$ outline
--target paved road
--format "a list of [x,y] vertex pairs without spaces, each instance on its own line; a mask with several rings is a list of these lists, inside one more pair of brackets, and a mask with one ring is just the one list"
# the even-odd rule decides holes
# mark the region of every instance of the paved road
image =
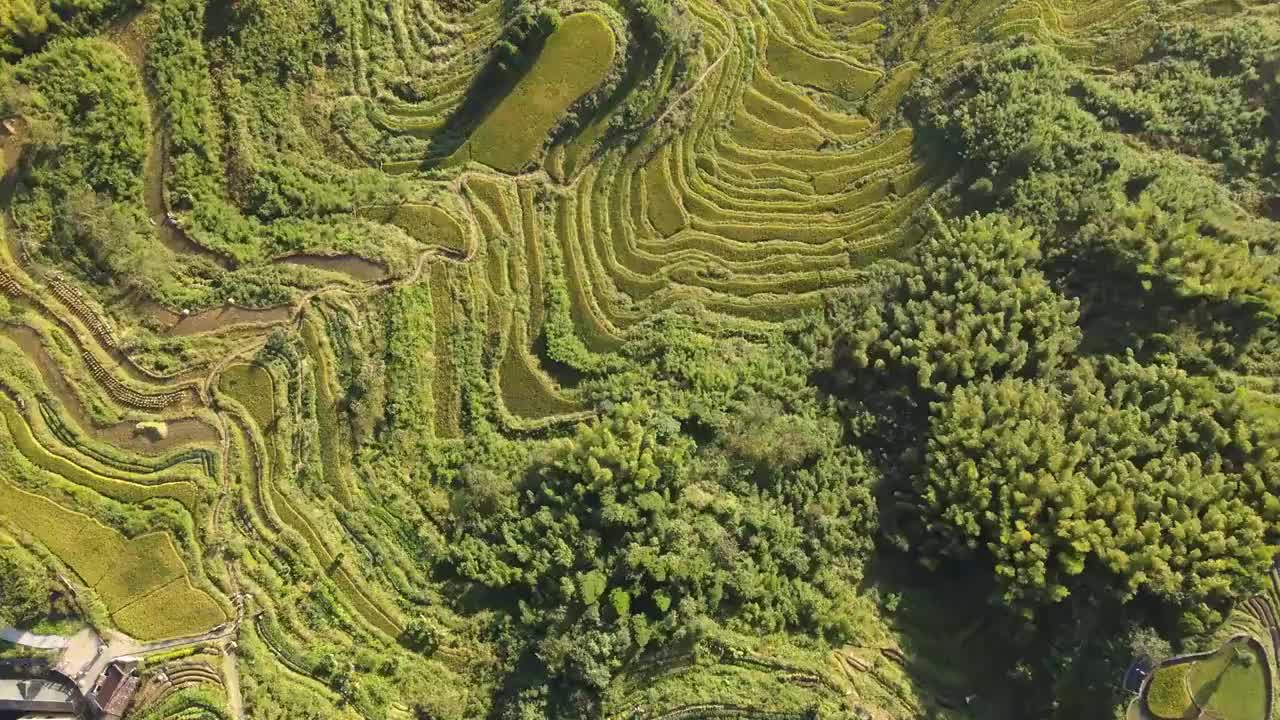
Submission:
[[226,648],[223,653],[222,660],[222,673],[224,680],[226,695],[228,702],[228,708],[235,720],[244,720],[245,716],[240,685],[240,679],[234,649]]
[[0,640],[28,647],[54,650],[66,648],[71,643],[71,638],[58,635],[38,635],[12,627],[0,628]]

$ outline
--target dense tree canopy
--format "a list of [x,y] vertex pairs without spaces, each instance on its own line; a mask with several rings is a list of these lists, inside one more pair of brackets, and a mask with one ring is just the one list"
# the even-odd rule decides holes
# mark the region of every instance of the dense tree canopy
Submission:
[[1232,176],[1263,184],[1274,192],[1280,179],[1280,30],[1274,24],[1243,22],[1231,24],[1220,33],[1192,26],[1176,26],[1159,35],[1127,84],[1135,96],[1125,104],[1135,125],[1164,145],[1193,147],[1196,153],[1219,164]]
[[1272,320],[1280,314],[1280,292],[1274,283],[1279,274],[1276,256],[1264,252],[1254,252],[1247,239],[1229,227],[1213,227],[1181,210],[1166,211],[1147,197],[1136,203],[1127,203],[1085,225],[1076,236],[1072,254],[1076,261],[1097,262],[1105,266],[1104,272],[1140,283],[1150,294],[1177,302],[1201,302],[1208,305],[1235,308],[1246,314]]
[[[832,365],[856,428],[908,480],[892,486],[896,499],[912,498],[900,540],[936,567],[942,562],[989,563],[1003,604],[1030,622],[1062,617],[1047,611],[1070,597],[1089,605],[1153,598],[1180,617],[1184,631],[1204,632],[1221,621],[1234,600],[1255,591],[1273,556],[1278,495],[1275,452],[1218,367],[1248,364],[1270,352],[1277,310],[1275,225],[1241,210],[1222,190],[1178,157],[1141,152],[1120,133],[1141,129],[1265,186],[1267,102],[1275,59],[1268,28],[1217,35],[1171,28],[1131,76],[1112,82],[1096,78],[1043,45],[998,47],[942,79],[920,82],[909,105],[940,141],[968,160],[968,186],[954,201],[982,215],[935,230],[915,251],[914,269],[887,277],[880,289],[835,306]],[[1234,115],[1219,138],[1193,120],[1187,102]],[[1168,89],[1213,86],[1184,99]]]
[[38,48],[51,38],[61,35],[79,33],[91,28],[114,15],[141,4],[138,0],[11,0],[0,5],[0,58],[15,58]]
[[29,136],[36,154],[30,183],[59,198],[69,187],[84,184],[115,201],[136,201],[141,199],[142,175],[149,127],[140,80],[122,53],[108,42],[96,39],[57,42],[53,47],[18,64],[0,68],[0,116],[19,115],[43,129]]
[[924,546],[941,556],[980,554],[991,557],[1007,604],[1032,618],[1037,607],[1062,601],[1074,592],[1096,592],[1103,587],[1125,599],[1144,592],[1186,611],[1183,622],[1200,632],[1220,621],[1233,598],[1253,593],[1270,564],[1269,544],[1276,542],[1277,481],[1274,451],[1258,452],[1255,435],[1204,384],[1177,370],[1115,360],[1078,366],[1060,386],[1014,378],[960,389],[936,408],[923,469],[916,481],[930,542]]
[[[1247,352],[1250,339],[1275,312],[1277,226],[1246,213],[1215,184],[1180,157],[1142,152],[1118,130],[1142,130],[1142,118],[1171,120],[1174,115],[1160,111],[1162,91],[1143,80],[1108,83],[1091,76],[1053,50],[1039,45],[996,48],[940,83],[923,82],[911,104],[923,123],[939,131],[938,138],[970,161],[971,184],[959,201],[981,211],[997,210],[1037,228],[1050,279],[1081,301],[1089,326],[1102,329],[1087,341],[1105,344],[1104,334],[1114,336],[1109,349],[1144,346],[1144,335],[1179,336],[1183,355],[1195,355],[1224,342],[1235,347],[1237,358]],[[1271,31],[1256,28],[1217,35],[1171,28],[1153,46],[1153,58],[1135,77],[1169,67],[1173,57],[1195,56],[1196,71],[1214,74],[1239,104],[1257,105],[1262,115],[1274,63],[1265,39]],[[1192,147],[1191,141],[1152,127],[1151,136]],[[1258,124],[1272,121],[1254,118],[1255,137],[1269,137]]]
[[913,434],[929,402],[966,383],[1010,377],[1032,378],[1052,374],[1074,350],[1079,340],[1076,305],[1053,289],[1035,265],[1040,255],[1034,231],[998,214],[940,227],[916,249],[917,264],[888,277],[881,292],[868,298],[860,293],[835,306],[833,368],[848,388],[849,401],[883,418],[882,432]]
[[148,233],[141,208],[143,164],[146,158],[149,124],[140,80],[119,49],[100,39],[56,40],[46,51],[0,71],[0,116],[22,116],[30,171],[23,179],[27,202],[14,214],[21,225],[43,243],[31,249],[54,259],[68,261],[83,275],[96,282],[139,289],[163,276],[168,266],[167,250],[159,247]]
[[773,346],[706,337],[686,315],[667,314],[636,330],[627,348],[628,368],[590,385],[608,411],[603,419],[579,427],[574,437],[553,442],[520,479],[512,480],[496,469],[471,466],[456,497],[453,565],[458,573],[493,588],[516,591],[523,621],[547,634],[538,653],[549,669],[573,685],[601,688],[626,656],[648,646],[692,639],[705,621],[756,631],[808,630],[836,642],[859,636],[867,606],[854,593],[873,543],[876,515],[872,491],[877,475],[858,450],[846,445],[841,425],[831,409],[820,403],[800,372],[803,354],[780,340]]

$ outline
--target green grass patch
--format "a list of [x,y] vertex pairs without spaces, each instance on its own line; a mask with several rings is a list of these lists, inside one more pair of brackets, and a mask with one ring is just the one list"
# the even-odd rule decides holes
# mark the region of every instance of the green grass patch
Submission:
[[874,117],[883,117],[896,109],[909,88],[912,82],[921,69],[920,65],[914,62],[906,62],[895,67],[885,81],[870,97],[867,104],[867,112]]
[[524,185],[519,190],[522,223],[525,245],[524,265],[528,276],[529,306],[528,332],[532,338],[541,335],[545,309],[545,303],[543,295],[543,281],[538,214],[533,202],[533,191],[531,186]]
[[457,254],[465,254],[467,249],[466,236],[460,223],[449,213],[436,206],[423,204],[404,204],[402,205],[373,206],[360,209],[358,213],[361,217],[398,227],[412,238],[425,244],[438,246]]
[[509,237],[515,237],[516,230],[512,217],[512,207],[514,203],[503,183],[495,177],[470,176],[465,182],[466,188],[484,205],[491,210],[492,214],[499,225],[501,233]]
[[337,559],[326,547],[319,534],[307,519],[292,506],[289,499],[282,493],[276,490],[272,492],[272,502],[282,521],[301,536],[323,566],[325,571],[357,613],[361,617],[373,626],[393,637],[399,634],[399,626],[389,615],[373,603],[345,568],[334,566]]
[[570,199],[566,199],[557,208],[556,228],[564,270],[564,285],[569,303],[568,309],[576,333],[586,348],[593,353],[615,352],[622,342],[610,332],[599,316],[592,295],[592,288],[587,270],[583,268],[578,256],[580,251],[576,220],[576,209],[572,207]]
[[1243,639],[1236,639],[1226,644],[1210,657],[1193,664],[1188,680],[1195,702],[1221,720],[1268,720],[1265,716],[1267,706],[1266,659],[1253,644]]
[[454,302],[445,265],[438,262],[432,267],[429,280],[430,297],[434,323],[434,364],[431,389],[434,399],[434,426],[437,436],[447,438],[461,437],[461,388],[453,344],[455,330],[454,313]]
[[276,415],[273,380],[269,371],[261,365],[254,363],[240,363],[227,368],[219,378],[219,390],[227,394],[245,407],[263,432],[273,429]]
[[469,140],[472,158],[502,171],[514,172],[536,159],[548,135],[575,101],[597,86],[607,77],[616,53],[616,39],[607,22],[597,13],[584,12],[571,15],[552,33],[532,68],[488,116]]
[[336,585],[360,615],[369,623],[392,638],[397,637],[402,629],[398,622],[384,611],[367,596],[356,579],[344,568],[340,568],[331,576]]
[[375,125],[384,130],[394,133],[411,135],[426,138],[430,137],[446,124],[442,117],[425,115],[399,115],[375,108],[369,115]]
[[745,146],[760,150],[786,151],[791,150],[816,150],[823,144],[824,138],[812,128],[806,127],[784,128],[772,125],[744,110],[738,112],[733,119],[732,137],[737,142]]
[[743,96],[744,109],[757,118],[777,128],[786,129],[806,128],[811,126],[811,119],[804,114],[791,108],[787,107],[773,99],[764,95],[753,87],[748,87]]
[[432,377],[433,373],[432,359],[435,331],[431,297],[426,287],[418,284],[393,289],[386,296],[384,328],[385,348],[386,400],[384,406],[385,415],[393,430],[414,434],[429,432],[433,425]]
[[834,135],[855,136],[866,131],[872,125],[866,118],[832,112],[823,108],[811,99],[785,84],[761,67],[756,69],[753,79],[753,89],[769,100],[784,108],[811,120],[819,126]]

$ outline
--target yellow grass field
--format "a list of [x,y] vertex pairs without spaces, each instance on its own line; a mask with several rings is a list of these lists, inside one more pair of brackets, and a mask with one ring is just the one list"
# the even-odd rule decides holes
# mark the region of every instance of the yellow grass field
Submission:
[[551,35],[533,67],[474,133],[470,141],[472,158],[500,170],[514,172],[537,157],[544,141],[572,103],[606,79],[616,53],[616,40],[613,32],[603,18],[593,13],[579,13],[571,16]]

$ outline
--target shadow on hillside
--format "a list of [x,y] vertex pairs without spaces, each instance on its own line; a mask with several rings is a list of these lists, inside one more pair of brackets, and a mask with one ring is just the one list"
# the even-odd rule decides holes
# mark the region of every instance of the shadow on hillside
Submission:
[[[458,108],[447,118],[443,127],[430,138],[424,168],[450,156],[462,146],[483,120],[510,92],[529,70],[540,53],[550,33],[537,26],[528,11],[528,6],[519,0],[504,0],[503,5],[503,34],[489,51],[487,60],[468,87]],[[505,42],[519,49],[518,60],[503,57],[501,49]]]

